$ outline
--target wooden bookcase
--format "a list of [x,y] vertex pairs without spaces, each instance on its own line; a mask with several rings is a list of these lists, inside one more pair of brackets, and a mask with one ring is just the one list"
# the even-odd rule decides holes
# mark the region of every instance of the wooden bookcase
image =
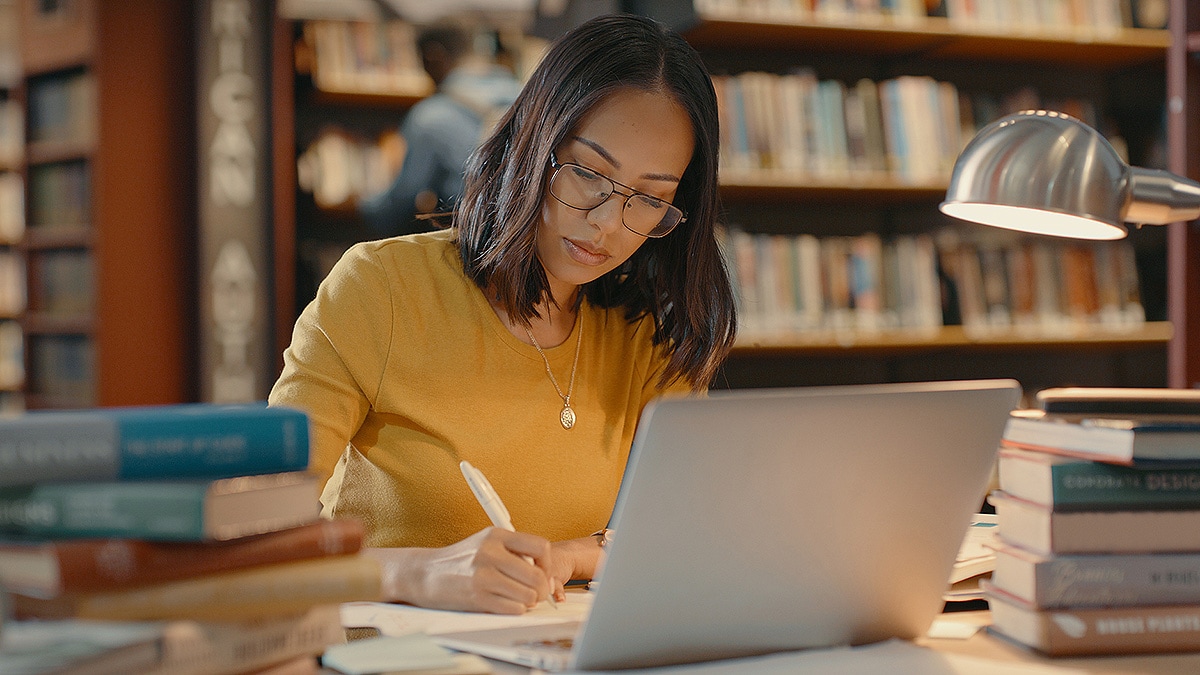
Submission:
[[28,408],[99,406],[178,402],[194,399],[192,253],[195,227],[194,168],[193,19],[190,3],[131,3],[90,0],[17,0],[20,10],[21,76],[27,134],[26,151],[20,170],[26,178],[26,229],[18,247],[27,268],[28,306],[18,317],[24,340],[26,378],[22,388]]
[[[1169,169],[1176,174],[1200,181],[1200,65],[1197,60],[1200,49],[1200,7],[1191,0],[1171,0],[1170,19],[1171,43],[1167,67]],[[1169,226],[1168,297],[1170,316],[1175,330],[1169,346],[1169,383],[1170,387],[1189,388],[1200,386],[1200,260],[1196,257],[1200,249],[1200,234],[1194,221],[1190,223],[1176,223]]]
[[[961,89],[1003,91],[1032,86],[1048,99],[1061,95],[1089,97],[1128,135],[1132,152],[1142,150],[1152,139],[1134,138],[1161,113],[1163,68],[1171,38],[1167,30],[1123,29],[1106,33],[1055,27],[1007,32],[979,27],[964,28],[938,16],[902,23],[875,16],[826,19],[755,18],[725,11],[701,19],[685,36],[697,47],[715,75],[759,71],[783,73],[812,67],[817,76],[853,84],[858,77],[881,81],[905,75],[924,75],[954,83]],[[1058,385],[1165,386],[1167,379],[1167,346],[1174,334],[1165,312],[1166,274],[1160,269],[1166,246],[1165,233],[1146,230],[1132,233],[1142,277],[1142,295],[1150,320],[1140,327],[1112,330],[1083,324],[1066,331],[991,330],[981,333],[950,324],[932,333],[889,331],[828,334],[787,332],[742,338],[725,368],[723,384],[731,387],[833,384],[977,377],[1017,377],[1029,391]],[[917,184],[884,176],[866,179],[792,178],[780,172],[759,171],[723,181],[723,195],[729,222],[752,225],[767,234],[813,232],[821,236],[855,235],[866,231],[892,235],[921,229],[931,232],[956,224],[936,211],[946,187],[945,179]]]
[[25,218],[24,201],[24,114],[25,102],[23,80],[20,73],[19,6],[14,0],[2,0],[0,4],[0,412],[20,411],[25,406],[23,392],[25,375],[24,340],[19,321],[26,303],[24,255],[20,248],[24,235]]
[[[1029,85],[1050,96],[1062,90],[1094,97],[1102,111],[1121,117],[1132,148],[1144,148],[1154,139],[1134,138],[1140,130],[1158,125],[1165,96],[1164,66],[1171,37],[1166,30],[1124,29],[1102,35],[1056,27],[1015,32],[962,28],[941,17],[900,24],[888,21],[753,18],[726,13],[704,17],[684,33],[717,75],[762,70],[783,73],[798,67],[812,67],[820,77],[852,82],[863,76],[877,81],[914,73],[998,92]],[[1178,339],[1166,317],[1165,232],[1134,232],[1142,276],[1142,295],[1150,320],[1141,327],[1117,332],[1082,329],[1051,334],[994,331],[982,336],[952,325],[919,337],[898,333],[821,336],[785,334],[740,340],[718,385],[736,387],[880,382],[951,378],[1016,377],[1030,390],[1059,385],[1163,386],[1167,381],[1167,345]],[[319,233],[353,237],[356,227],[348,218],[312,212],[311,198],[298,194],[296,180],[287,180],[298,154],[323,117],[373,128],[381,119],[398,122],[411,99],[345,91],[335,95],[315,91],[306,72],[296,69],[296,24],[280,20],[275,32],[276,112],[276,166],[277,315],[277,339],[281,351],[288,344],[293,319],[307,301],[311,282],[297,268],[299,241]],[[723,200],[731,221],[765,223],[765,231],[853,234],[856,228],[924,228],[931,231],[951,223],[935,210],[946,189],[943,181],[914,185],[895,180],[855,181],[803,180],[761,174],[723,178]]]

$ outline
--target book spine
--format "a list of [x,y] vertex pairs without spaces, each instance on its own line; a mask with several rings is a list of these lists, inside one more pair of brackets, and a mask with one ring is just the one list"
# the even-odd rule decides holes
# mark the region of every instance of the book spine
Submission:
[[[1155,469],[1124,466],[1098,462],[1072,462],[1050,466],[1050,472],[1052,508],[1056,510],[1083,510],[1088,509],[1111,510],[1150,510],[1163,507],[1200,508],[1200,468],[1169,468]],[[1007,456],[1002,452],[999,461],[1002,488],[1016,495],[1016,491],[1004,487],[1006,467],[1025,460]]]
[[1097,555],[1054,558],[1036,564],[1034,571],[1036,592],[1032,602],[1037,606],[1047,608],[1200,604],[1200,554],[1155,554],[1151,555]]
[[122,537],[167,540],[201,540],[204,535],[204,507],[206,483],[62,483],[0,488],[0,533],[45,537]]
[[1003,634],[1052,656],[1149,653],[1157,652],[1190,651],[1200,649],[1200,606],[1114,608],[1062,611],[1051,610],[1039,611],[1029,610],[989,595],[994,626]]
[[1026,551],[1002,546],[996,553],[991,581],[994,588],[1038,609],[1054,609],[1117,606],[1200,604],[1200,553],[1177,553],[1036,556]]
[[112,620],[157,620],[190,619],[206,621],[237,621],[284,615],[301,611],[314,605],[379,599],[381,581],[379,565],[373,558],[354,555],[333,558],[301,561],[188,579],[150,586],[105,593],[84,594],[45,600],[13,595],[14,613],[29,618],[70,618]]
[[1014,417],[1009,419],[1004,432],[1003,443],[1011,446],[1034,449],[1061,455],[1082,457],[1129,464],[1133,458],[1134,432],[1130,430],[1106,429],[1058,421],[1025,419]]
[[168,624],[163,642],[162,658],[158,667],[149,671],[146,675],[216,675],[241,673],[298,657],[321,654],[327,646],[343,642],[345,637],[337,604],[315,606],[295,616],[256,621],[217,623],[187,621]]
[[1143,510],[1167,506],[1200,508],[1200,470],[1180,468],[1168,469],[1142,469],[1099,463],[1084,462],[1059,465],[1052,468],[1054,508],[1114,507]]
[[253,406],[197,406],[178,406],[168,419],[162,419],[151,409],[131,412],[124,418],[121,428],[121,479],[130,479],[194,477],[216,478],[303,470],[307,468],[309,448],[309,428],[306,415],[302,411],[284,408]]
[[1001,524],[1000,535],[1003,540],[1028,550],[1044,554],[1101,553],[1187,552],[1200,550],[1200,510],[1116,511],[1079,511],[1073,512],[1051,511],[1045,507],[996,493],[990,498]]
[[[0,580],[14,592],[52,597],[62,593],[81,593],[141,586],[233,570],[296,560],[352,554],[360,549],[364,531],[361,523],[353,519],[318,520],[318,522],[272,533],[223,542],[183,543],[121,539],[67,541],[26,547],[0,544]],[[52,587],[10,583],[14,578],[5,572],[12,572],[16,580],[20,578],[23,551],[30,554],[29,548],[47,549],[57,573],[58,583]]]
[[301,470],[308,466],[309,428],[305,414],[296,410],[258,406],[223,406],[187,404],[175,406],[35,413],[0,422],[0,487],[55,481],[173,478],[217,478]]

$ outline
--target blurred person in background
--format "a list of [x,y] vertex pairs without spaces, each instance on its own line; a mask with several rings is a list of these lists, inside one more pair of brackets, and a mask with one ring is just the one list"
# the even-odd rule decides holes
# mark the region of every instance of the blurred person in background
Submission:
[[406,148],[403,162],[398,174],[386,190],[359,203],[357,210],[373,234],[382,238],[434,229],[436,221],[417,218],[420,214],[452,210],[462,194],[464,170],[467,159],[519,93],[520,85],[511,71],[476,54],[473,32],[461,23],[445,20],[425,27],[418,35],[417,44],[424,68],[436,85],[435,93],[414,105],[405,117],[400,129]]

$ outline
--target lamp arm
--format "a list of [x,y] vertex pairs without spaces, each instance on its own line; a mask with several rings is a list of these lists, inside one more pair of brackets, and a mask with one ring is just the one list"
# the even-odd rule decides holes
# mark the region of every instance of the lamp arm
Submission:
[[1200,184],[1163,170],[1130,167],[1129,180],[1129,200],[1123,212],[1124,221],[1132,223],[1162,225],[1174,222],[1189,221],[1200,218]]

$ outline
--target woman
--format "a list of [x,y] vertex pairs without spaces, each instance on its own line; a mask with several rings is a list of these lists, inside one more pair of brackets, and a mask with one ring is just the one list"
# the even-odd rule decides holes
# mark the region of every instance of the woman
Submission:
[[[678,36],[649,19],[608,15],[589,21],[556,41],[496,130],[472,158],[452,229],[356,245],[337,264],[299,319],[270,402],[306,409],[313,425],[312,470],[329,477],[322,498],[325,516],[355,516],[367,524],[369,553],[382,561],[387,599],[438,608],[519,613],[560,590],[565,580],[592,577],[602,552],[595,536],[610,517],[640,411],[651,398],[667,392],[702,391],[710,382],[736,334],[732,295],[713,232],[717,203],[717,116],[714,89],[697,54]],[[484,472],[506,504],[518,533],[492,528],[458,470],[462,459]]]

